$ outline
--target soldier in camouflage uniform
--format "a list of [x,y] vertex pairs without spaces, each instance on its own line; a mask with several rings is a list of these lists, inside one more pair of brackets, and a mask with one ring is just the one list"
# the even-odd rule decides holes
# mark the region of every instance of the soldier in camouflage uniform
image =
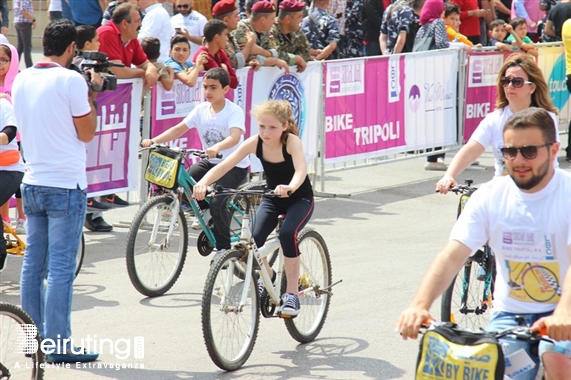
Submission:
[[360,57],[364,55],[364,41],[363,18],[363,0],[351,0],[347,2],[345,18],[345,30],[346,42],[344,48],[344,58],[349,58]]
[[339,27],[336,19],[332,16],[326,13],[326,9],[329,4],[329,0],[314,0],[314,9],[303,19],[302,30],[308,39],[312,48],[318,53],[314,56],[316,60],[337,58],[336,48],[340,37]]
[[[245,60],[246,66],[252,62],[257,63],[263,66],[276,66],[282,68],[289,74],[289,65],[283,60],[278,58],[277,44],[274,40],[274,35],[268,32],[273,26],[275,15],[275,4],[265,1],[259,1],[253,5],[250,18],[238,22],[237,29],[232,32],[232,35],[241,50],[248,44],[248,39],[251,38],[251,33],[254,33],[256,40]],[[262,49],[263,46],[269,47],[269,49]]]
[[298,72],[302,72],[306,66],[306,62],[311,59],[310,48],[309,42],[300,28],[300,24],[302,19],[302,12],[305,7],[305,3],[294,0],[285,0],[279,5],[280,9],[278,17],[269,33],[275,37],[274,41],[274,46],[260,46],[267,49],[275,48],[278,52],[278,57],[283,60],[290,66],[297,66]]
[[246,57],[250,55],[252,48],[256,41],[256,37],[254,33],[249,33],[247,36],[247,41],[245,46],[241,49],[233,35],[232,31],[236,30],[239,20],[238,11],[234,0],[221,0],[215,4],[212,10],[213,17],[222,21],[226,24],[230,33],[228,36],[228,42],[225,48],[227,54],[234,69],[238,69],[246,66]]

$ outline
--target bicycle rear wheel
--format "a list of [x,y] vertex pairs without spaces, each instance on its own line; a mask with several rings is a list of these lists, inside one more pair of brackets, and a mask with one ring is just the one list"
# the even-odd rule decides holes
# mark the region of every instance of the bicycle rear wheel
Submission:
[[[325,322],[330,304],[331,294],[319,290],[329,287],[332,281],[331,264],[329,252],[324,240],[317,231],[310,229],[305,229],[299,234],[298,243],[301,260],[299,282],[299,291],[306,290],[303,294],[299,295],[301,310],[297,317],[290,319],[284,319],[286,327],[292,338],[301,343],[305,343],[313,341],[321,331]],[[282,293],[287,283],[285,275],[282,281]]]
[[[213,362],[220,368],[227,371],[232,371],[241,367],[248,359],[253,349],[257,336],[259,324],[259,297],[253,275],[249,284],[233,274],[235,266],[241,266],[244,272],[246,264],[241,260],[242,252],[235,250],[229,250],[211,265],[203,291],[202,310],[202,327],[204,339],[208,353]],[[247,287],[246,304],[240,305],[244,287]]]
[[151,297],[160,296],[170,289],[177,280],[183,268],[187,252],[188,236],[187,221],[181,209],[176,215],[173,211],[174,201],[172,197],[167,195],[150,198],[141,208],[135,216],[127,237],[126,256],[127,269],[131,281],[134,286],[141,294]]
[[27,313],[18,306],[6,303],[0,303],[0,379],[43,379],[44,371],[43,364],[45,360],[43,353],[40,348],[41,339],[36,327]]
[[76,259],[76,264],[75,277],[77,277],[80,271],[83,262],[85,251],[85,242],[84,235],[82,232],[80,244],[79,245],[77,254]]
[[486,245],[469,259],[448,288],[443,294],[441,300],[441,320],[444,322],[453,322],[464,328],[475,330],[485,327],[489,323],[490,310],[492,306],[492,299],[495,277],[495,263],[490,248]]

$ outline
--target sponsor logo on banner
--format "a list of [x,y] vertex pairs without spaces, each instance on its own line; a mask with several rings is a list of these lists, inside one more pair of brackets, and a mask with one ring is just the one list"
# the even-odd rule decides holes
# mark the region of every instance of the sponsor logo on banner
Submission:
[[305,114],[303,98],[304,90],[302,83],[294,74],[286,74],[277,78],[277,79],[273,84],[271,88],[269,98],[276,100],[285,100],[289,102],[292,110],[294,120],[298,129],[300,137],[303,135],[303,130]]
[[497,78],[497,76],[504,62],[504,54],[494,54],[490,55],[474,56],[470,58],[468,85],[470,87],[482,87],[495,85]]
[[166,91],[162,86],[159,86],[157,92],[157,108],[156,119],[161,120],[179,117],[186,117],[194,107],[204,101],[202,89],[202,78],[199,78],[195,86],[194,87],[190,87],[177,80],[175,80],[173,87],[170,91]]
[[547,82],[550,94],[554,104],[557,109],[561,111],[567,102],[569,98],[569,92],[567,88],[565,72],[565,57],[562,53],[557,59],[552,67],[550,75]]
[[421,103],[421,93],[419,88],[417,85],[413,85],[410,90],[409,95],[409,101],[408,103],[409,107],[413,113],[415,113],[419,110]]
[[334,97],[350,95],[363,94],[365,90],[365,83],[364,79],[365,75],[365,69],[364,60],[351,60],[353,61],[328,63],[327,67],[326,84],[326,97]]
[[389,94],[388,98],[390,103],[396,102],[400,100],[400,56],[390,56],[388,63],[388,75],[389,81],[388,86]]

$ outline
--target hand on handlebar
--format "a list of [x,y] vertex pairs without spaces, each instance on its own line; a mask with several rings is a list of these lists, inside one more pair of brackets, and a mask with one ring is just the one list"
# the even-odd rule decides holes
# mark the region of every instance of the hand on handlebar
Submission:
[[400,333],[404,340],[406,340],[409,338],[413,339],[417,339],[421,325],[428,320],[432,320],[434,319],[430,314],[428,310],[420,307],[415,307],[411,306],[402,312],[398,319],[397,324],[395,330]]
[[546,317],[540,319],[534,323],[531,327],[531,331],[539,331],[539,335],[549,335],[549,338],[558,341],[566,341],[571,340],[571,317],[564,315],[558,315],[554,313],[553,315]]
[[208,158],[219,158],[223,157],[219,154],[219,149],[214,146],[204,150],[205,154],[208,155]]
[[150,139],[143,139],[140,144],[143,147],[148,147],[155,143]]
[[453,177],[449,175],[446,174],[437,182],[436,187],[436,191],[442,194],[446,194],[451,188],[457,184]]
[[278,185],[273,191],[273,193],[278,195],[282,198],[286,198],[290,196],[295,190],[291,186],[287,185]]
[[205,199],[206,195],[211,189],[206,185],[199,182],[197,184],[193,186],[193,196],[196,200],[200,201]]

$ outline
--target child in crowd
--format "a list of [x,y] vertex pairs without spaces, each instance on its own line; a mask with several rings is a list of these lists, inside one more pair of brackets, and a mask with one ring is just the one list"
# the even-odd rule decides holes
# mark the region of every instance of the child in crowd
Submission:
[[518,34],[514,32],[510,24],[507,24],[503,19],[497,19],[491,22],[490,27],[489,33],[490,41],[489,46],[494,46],[500,50],[505,51],[512,51],[512,42],[507,39],[508,35],[512,35],[516,44],[519,46],[522,41]]
[[[525,19],[520,17],[515,17],[517,18],[512,19],[510,23],[515,33],[512,33],[507,39],[513,46],[517,46],[522,50],[534,56],[534,57],[538,57],[538,51],[535,46],[531,39],[527,35],[527,23]],[[517,34],[521,39],[521,43],[518,43],[513,34]]]
[[172,88],[174,80],[174,72],[172,66],[167,66],[161,63],[157,62],[160,55],[160,39],[153,37],[147,37],[141,42],[141,46],[143,50],[147,56],[148,60],[156,67],[159,75],[159,80],[164,88],[164,89],[168,91]]
[[212,19],[207,22],[204,28],[204,37],[206,44],[200,47],[196,52],[193,59],[194,62],[202,53],[206,53],[207,61],[204,65],[204,70],[208,70],[217,67],[221,67],[228,73],[230,80],[230,87],[234,89],[238,87],[238,81],[235,70],[232,66],[227,54],[224,49],[228,41],[228,27],[223,21],[216,19]]
[[[214,68],[207,71],[203,77],[204,94],[207,101],[196,106],[183,121],[151,139],[145,139],[141,142],[141,146],[146,147],[156,144],[169,142],[179,137],[192,128],[196,128],[202,142],[202,146],[209,158],[198,161],[189,168],[189,174],[197,181],[201,179],[211,170],[226,160],[238,147],[242,143],[245,130],[245,116],[243,110],[224,96],[229,91],[229,76],[223,68]],[[216,257],[230,248],[230,224],[231,216],[226,203],[228,197],[215,197],[210,203],[209,208],[214,226],[213,230],[216,242]],[[232,163],[232,167],[225,171],[225,175],[218,176],[218,185],[228,188],[236,188],[246,180],[248,171],[249,157],[245,157]],[[202,214],[205,220],[211,219],[206,215],[206,209]],[[209,206],[201,203],[201,208]],[[216,158],[219,153],[223,158]]]
[[[465,36],[459,32],[460,24],[461,24],[460,17],[460,10],[459,6],[453,3],[445,3],[444,18],[446,28],[446,32],[450,42],[458,42],[471,47],[473,46],[480,48],[483,46],[481,44],[473,45],[473,42],[471,41]],[[470,53],[473,50],[470,48],[465,50]]]
[[169,58],[165,61],[165,65],[173,68],[175,78],[190,87],[194,87],[198,78],[199,73],[204,70],[204,65],[207,60],[207,53],[205,52],[201,53],[195,60],[195,66],[189,59],[191,50],[189,41],[182,34],[177,34],[171,38],[171,47],[169,53]]
[[[84,226],[89,230],[95,232],[107,232],[112,231],[113,227],[104,220],[101,211],[107,210],[111,207],[125,207],[130,204],[113,193],[101,197],[99,201],[93,197],[87,198],[87,212]],[[74,65],[80,68],[84,59],[83,54],[84,51],[99,51],[100,44],[98,34],[95,27],[88,25],[80,25],[76,27],[77,33],[76,47],[79,52],[73,61]]]
[[[236,164],[251,154],[255,154],[261,161],[266,175],[268,187],[281,197],[277,198],[264,198],[257,211],[252,227],[253,237],[258,248],[263,246],[268,236],[275,229],[279,214],[286,214],[285,220],[278,234],[284,255],[284,265],[287,281],[286,293],[281,296],[283,301],[280,312],[282,316],[295,317],[300,313],[300,302],[297,294],[300,269],[300,253],[297,244],[297,235],[308,222],[313,212],[314,206],[313,190],[307,174],[306,160],[290,106],[287,101],[269,100],[256,107],[252,113],[258,124],[258,134],[249,138],[229,157],[222,163],[203,177],[194,187],[194,196],[198,199],[204,199],[208,185],[213,183]],[[264,258],[264,264],[272,280],[276,276]],[[258,284],[258,291],[263,292],[263,285]]]

